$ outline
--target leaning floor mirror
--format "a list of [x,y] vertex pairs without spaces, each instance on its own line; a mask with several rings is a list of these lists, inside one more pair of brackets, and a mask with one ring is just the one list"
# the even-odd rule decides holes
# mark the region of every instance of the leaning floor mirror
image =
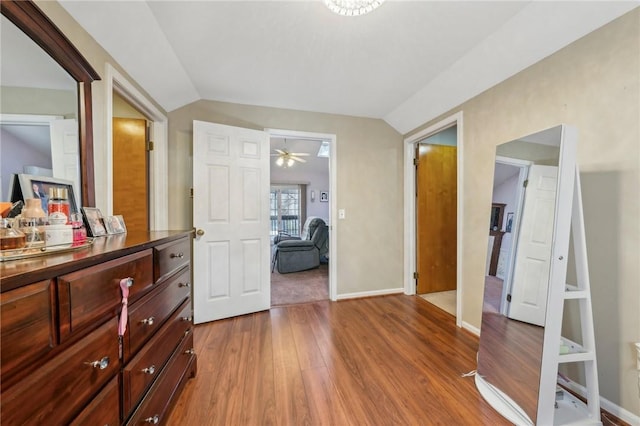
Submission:
[[[600,424],[597,378],[590,295],[586,259],[579,176],[576,166],[577,131],[570,126],[561,125],[497,146],[488,239],[488,249],[476,383],[479,392],[502,415],[517,425],[586,424]],[[584,404],[571,393],[558,386],[558,366],[563,363],[581,363],[585,371],[588,404]],[[567,299],[580,299],[581,333],[578,343],[561,336],[564,304]],[[575,249],[574,259],[578,281],[574,286],[566,283],[569,248]],[[572,236],[573,245],[568,244]]]

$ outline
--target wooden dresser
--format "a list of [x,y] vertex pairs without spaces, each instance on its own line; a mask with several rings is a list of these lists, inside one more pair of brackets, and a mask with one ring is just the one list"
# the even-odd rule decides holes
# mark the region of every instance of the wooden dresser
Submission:
[[[191,287],[191,233],[176,231],[120,234],[96,239],[90,248],[35,258],[0,263],[0,339],[1,373],[0,420],[3,426],[33,424],[114,425],[162,424],[186,381],[196,374],[196,356],[193,349]],[[128,291],[126,332],[119,337],[119,324],[123,307],[123,285]]]

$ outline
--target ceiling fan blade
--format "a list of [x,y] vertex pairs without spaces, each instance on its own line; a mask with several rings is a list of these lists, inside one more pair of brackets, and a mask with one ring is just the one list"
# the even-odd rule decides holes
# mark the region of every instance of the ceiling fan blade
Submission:
[[279,154],[273,154],[276,155],[287,155],[287,152],[279,149],[273,149]]
[[295,156],[293,155],[291,155],[290,158],[294,160],[302,163],[306,163],[306,160],[303,159]]
[[291,155],[296,156],[308,156],[311,154],[307,153],[297,153],[293,152],[295,153],[290,153]]

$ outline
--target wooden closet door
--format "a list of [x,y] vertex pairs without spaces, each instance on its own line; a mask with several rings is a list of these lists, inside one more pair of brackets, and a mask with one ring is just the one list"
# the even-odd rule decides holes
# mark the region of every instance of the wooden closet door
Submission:
[[147,130],[146,119],[113,118],[113,213],[122,215],[128,229],[149,230],[149,199],[148,176]]
[[457,205],[457,148],[453,146],[446,146],[426,144],[418,144],[417,150],[416,193],[416,237],[416,262],[418,275],[417,284],[417,293],[422,294],[456,289]]

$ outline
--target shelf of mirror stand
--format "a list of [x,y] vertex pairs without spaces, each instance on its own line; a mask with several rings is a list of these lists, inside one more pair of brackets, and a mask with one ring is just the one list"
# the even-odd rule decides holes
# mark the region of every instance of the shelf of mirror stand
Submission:
[[568,300],[569,299],[584,299],[588,297],[589,296],[588,292],[582,289],[581,289],[574,285],[566,284],[565,286],[564,299]]
[[554,414],[554,425],[601,425],[600,419],[594,419],[589,413],[588,406],[581,400],[563,388],[560,388],[556,393],[555,409]]
[[0,262],[27,259],[54,254],[74,251],[90,247],[94,243],[94,238],[87,238],[84,242],[80,243],[59,245],[41,247],[33,248],[34,247],[5,250],[0,250]]
[[586,349],[581,345],[570,340],[566,338],[562,337],[561,340],[561,347],[568,347],[566,352],[561,351],[559,357],[558,362],[563,363],[577,362],[588,361],[592,361],[595,357],[594,352]]

